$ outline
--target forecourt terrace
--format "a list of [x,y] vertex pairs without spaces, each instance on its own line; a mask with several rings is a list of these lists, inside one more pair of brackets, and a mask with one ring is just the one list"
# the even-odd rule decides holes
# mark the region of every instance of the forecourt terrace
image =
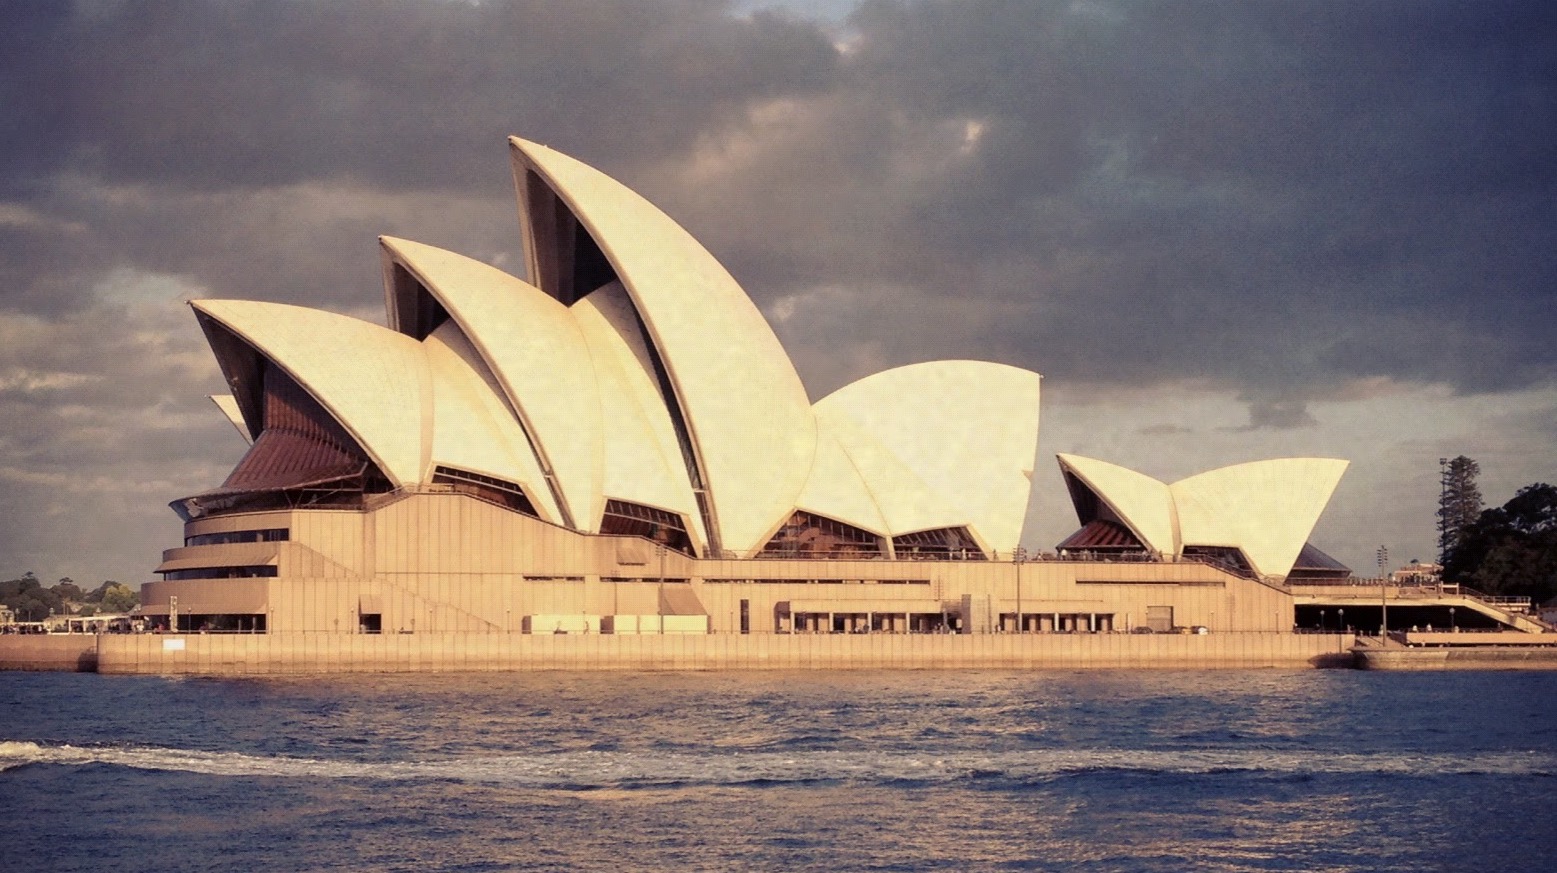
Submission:
[[1030,558],[1019,548],[1036,454],[1040,375],[996,362],[931,361],[874,374],[813,403],[768,323],[738,284],[694,238],[644,198],[593,168],[544,146],[510,139],[528,282],[457,254],[404,240],[380,238],[388,327],[308,308],[252,301],[200,300],[191,304],[231,391],[214,399],[252,446],[220,487],[173,502],[185,532],[142,589],[143,616],[161,632],[103,642],[101,669],[212,672],[559,667],[933,666],[1061,664],[1237,666],[1316,663],[1346,651],[1337,635],[1295,635],[1291,582],[1347,579],[1350,572],[1307,542],[1347,462],[1301,457],[1239,464],[1169,484],[1097,459],[1058,457],[1081,527],[1052,553]]

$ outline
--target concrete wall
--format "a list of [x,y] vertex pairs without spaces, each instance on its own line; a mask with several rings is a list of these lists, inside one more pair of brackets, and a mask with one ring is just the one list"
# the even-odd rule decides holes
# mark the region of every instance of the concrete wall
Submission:
[[1359,649],[1356,655],[1356,665],[1362,669],[1398,671],[1475,670],[1557,670],[1557,648],[1532,646],[1490,646],[1481,648],[1466,647]]
[[[278,578],[191,580],[144,585],[143,606],[149,615],[166,614],[169,597],[178,596],[181,612],[252,612],[261,601],[271,632],[354,633],[361,613],[380,613],[384,631],[497,633],[519,631],[521,616],[539,614],[649,614],[661,611],[661,592],[672,587],[692,592],[715,633],[738,633],[741,602],[746,601],[752,634],[774,634],[791,601],[877,601],[888,614],[894,602],[940,602],[948,613],[959,613],[965,595],[989,602],[991,614],[1092,614],[1113,616],[1112,627],[1121,630],[1145,624],[1148,606],[1171,606],[1175,625],[1204,625],[1213,632],[1290,632],[1293,622],[1292,597],[1285,592],[1195,563],[919,561],[694,560],[638,539],[581,535],[461,494],[414,494],[369,512],[322,511],[270,512],[198,520],[186,526],[186,535],[253,528],[289,527],[292,539],[277,546]],[[233,546],[178,547],[169,554],[187,560],[208,556],[211,566],[228,565]]]
[[0,634],[0,670],[11,670],[89,672],[96,669],[99,636],[83,634]]
[[101,637],[98,668],[105,673],[199,674],[224,675],[295,673],[571,670],[928,669],[1095,669],[1156,668],[1179,669],[1351,666],[1351,636],[1261,633],[1212,635],[798,635],[712,635],[634,636],[416,633],[379,635],[295,634],[237,635],[126,635]]

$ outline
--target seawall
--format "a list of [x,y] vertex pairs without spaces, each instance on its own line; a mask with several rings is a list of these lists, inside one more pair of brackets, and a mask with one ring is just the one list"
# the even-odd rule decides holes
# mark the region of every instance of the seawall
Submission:
[[0,634],[0,670],[90,672],[97,669],[98,636],[85,634]]
[[1358,649],[1356,654],[1358,668],[1372,670],[1403,671],[1468,670],[1557,670],[1557,647],[1489,647]]
[[1266,633],[1195,635],[1063,634],[1049,635],[676,635],[655,636],[479,634],[420,634],[376,635],[292,634],[238,635],[107,635],[99,639],[97,669],[105,673],[226,675],[551,670],[619,671],[926,669],[1219,669],[1353,667],[1352,636]]

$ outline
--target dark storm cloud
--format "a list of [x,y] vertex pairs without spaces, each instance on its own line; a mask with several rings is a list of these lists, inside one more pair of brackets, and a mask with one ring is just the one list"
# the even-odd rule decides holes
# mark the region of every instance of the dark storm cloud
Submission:
[[[753,235],[724,220],[706,224],[758,281],[758,293],[811,283],[889,279],[929,294],[959,294],[970,304],[1015,296],[1030,300],[1029,318],[1009,320],[987,341],[1025,349],[1021,362],[1058,378],[1103,382],[1208,376],[1250,393],[1254,423],[1280,427],[1307,423],[1302,400],[1373,375],[1450,384],[1465,392],[1507,389],[1551,379],[1557,358],[1550,308],[1557,283],[1557,170],[1546,154],[1557,128],[1557,76],[1549,43],[1557,13],[1541,4],[1068,4],[866,4],[851,20],[859,35],[834,104],[819,107],[818,135],[775,148],[762,175],[732,181],[743,200],[794,211],[765,219],[792,233]],[[892,163],[937,139],[950,154],[965,124],[977,125],[977,144],[935,173],[903,179]]]
[[[8,4],[3,89],[9,116],[5,194],[55,222],[88,221],[92,231],[66,240],[44,221],[29,227],[0,220],[0,243],[7,247],[5,304],[63,310],[79,303],[78,295],[38,289],[69,264],[117,263],[192,275],[220,293],[255,295],[262,275],[273,299],[341,299],[372,279],[374,233],[409,233],[483,257],[517,248],[502,138],[518,131],[621,170],[678,150],[753,98],[820,87],[834,65],[834,49],[816,28],[767,13],[736,19],[711,2],[593,4],[393,2],[276,3],[266,2],[178,3]],[[423,217],[332,210],[319,186],[345,186],[345,196],[415,191],[454,199]],[[298,192],[294,210],[256,192]],[[478,217],[491,229],[457,235]],[[484,208],[459,198],[489,199]]]
[[472,3],[419,0],[341,0],[337,2],[140,2],[80,3],[75,14],[39,4],[21,4],[6,47],[18,49],[7,78],[22,116],[36,123],[24,140],[49,142],[50,170],[86,170],[108,181],[222,189],[281,185],[344,175],[391,187],[486,186],[502,136],[523,129],[593,159],[628,159],[682,147],[715,119],[753,97],[824,83],[833,50],[815,29],[768,14],[740,20],[723,14],[723,4],[683,0],[653,3]]
[[1557,51],[1557,8],[1545,3],[865,2],[840,29],[746,2],[455,2],[399,0],[0,3],[0,481],[1,558],[44,540],[50,512],[95,519],[114,506],[152,505],[216,484],[241,448],[201,395],[222,386],[182,298],[200,295],[286,301],[379,317],[377,234],[390,233],[446,247],[521,272],[504,137],[516,133],[581,157],[648,195],[708,245],[774,318],[815,397],[875,369],[939,357],[989,358],[1034,368],[1075,397],[1190,383],[1240,400],[1253,430],[1305,433],[1318,403],[1348,397],[1358,384],[1437,383],[1466,395],[1550,383],[1557,371],[1553,308],[1557,277]]
[[[6,186],[50,220],[93,228],[71,238],[46,225],[0,228],[28,253],[5,266],[10,305],[70,307],[78,298],[48,285],[85,250],[103,259],[192,277],[218,292],[346,306],[373,277],[372,233],[406,233],[490,259],[516,256],[501,137],[516,131],[575,153],[646,191],[707,240],[763,303],[815,284],[899,285],[903,304],[953,293],[975,307],[1027,304],[983,339],[1053,377],[1100,382],[1207,377],[1249,393],[1259,422],[1303,423],[1302,398],[1376,374],[1484,391],[1533,384],[1554,374],[1551,320],[1538,317],[1557,282],[1557,186],[1547,150],[1557,127],[1557,72],[1546,39],[1557,19],[1543,4],[866,3],[852,17],[840,52],[817,25],[765,12],[739,17],[722,4],[406,3],[106,3],[67,8],[23,3],[7,38],[6,98],[28,131],[5,141],[17,156]],[[753,153],[735,169],[689,183],[682,173],[744,135]],[[423,219],[372,210],[419,191]],[[87,180],[90,197],[70,199],[60,180]]]

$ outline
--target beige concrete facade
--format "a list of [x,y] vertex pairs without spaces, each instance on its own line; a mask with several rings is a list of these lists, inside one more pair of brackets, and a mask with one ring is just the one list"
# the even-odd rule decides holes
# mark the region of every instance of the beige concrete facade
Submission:
[[642,538],[580,534],[466,495],[433,491],[393,497],[375,509],[294,510],[221,516],[187,522],[185,539],[246,531],[286,531],[286,540],[186,546],[165,551],[162,571],[194,567],[273,567],[275,576],[152,582],[142,587],[143,611],[152,616],[178,615],[177,626],[197,631],[204,616],[263,616],[262,628],[272,633],[360,633],[368,623],[384,633],[524,634],[528,616],[705,615],[712,634],[961,632],[974,635],[1017,631],[1017,614],[1026,632],[1128,632],[1157,621],[1158,628],[1203,626],[1211,634],[1291,631],[1294,601],[1288,592],[1198,563],[962,560],[703,560],[661,548]]

